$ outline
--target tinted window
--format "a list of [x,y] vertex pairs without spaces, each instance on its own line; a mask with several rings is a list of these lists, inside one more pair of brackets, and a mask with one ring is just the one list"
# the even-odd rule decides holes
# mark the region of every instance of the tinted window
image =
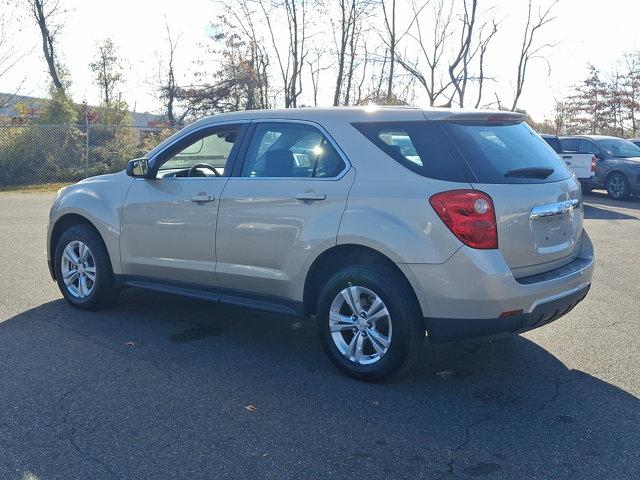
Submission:
[[436,122],[419,121],[417,122],[389,122],[359,123],[353,124],[361,133],[393,159],[407,168],[423,176],[441,180],[460,182],[468,182],[471,178],[471,173],[462,160],[456,153]]
[[571,176],[570,172],[551,147],[544,141],[525,123],[514,124],[468,123],[441,122],[443,128],[456,146],[460,149],[464,158],[482,182],[495,183],[539,183],[563,180]]
[[562,148],[563,151],[568,152],[573,152],[577,153],[578,152],[580,140],[578,139],[561,139],[560,141]]
[[582,140],[579,142],[578,153],[585,154],[594,154],[599,153],[599,149],[598,148],[593,142],[586,140]]
[[334,177],[340,174],[346,167],[345,163],[325,137],[317,128],[308,125],[293,123],[257,123],[245,157],[245,161],[242,172],[242,177],[303,177],[326,178]]
[[[158,173],[158,177],[173,176],[186,176],[187,171],[192,167],[198,164],[205,164],[215,168],[219,175],[223,175],[232,149],[238,137],[240,126],[236,125],[230,125],[200,132],[190,135],[183,139],[163,153],[160,167]],[[195,176],[215,176],[211,168],[203,167],[197,169]]]
[[640,157],[640,148],[631,142],[622,139],[612,138],[610,139],[604,139],[596,140],[599,146],[606,150],[609,155],[616,157],[627,158],[636,157]]
[[562,148],[560,142],[558,138],[554,136],[545,136],[547,135],[541,137],[553,148],[556,153],[562,153]]

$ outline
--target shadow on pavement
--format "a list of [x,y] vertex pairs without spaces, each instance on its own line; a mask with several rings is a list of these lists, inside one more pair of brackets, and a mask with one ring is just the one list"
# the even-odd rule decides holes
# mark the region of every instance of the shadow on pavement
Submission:
[[637,220],[638,217],[626,214],[619,211],[609,209],[605,208],[599,207],[585,203],[583,208],[584,208],[584,219],[609,220]]
[[132,289],[125,292],[113,310],[91,313],[75,310],[59,299],[23,313],[0,324],[0,478],[264,478],[344,478],[638,478],[640,400],[622,390],[581,371],[571,370],[538,345],[521,336],[497,342],[425,345],[417,368],[385,384],[366,384],[344,377],[335,370],[321,351],[313,323]]
[[637,210],[640,210],[640,196],[632,196],[625,200],[613,200],[608,197],[606,191],[595,190],[588,193],[583,194],[584,201],[590,204],[594,204],[603,206]]

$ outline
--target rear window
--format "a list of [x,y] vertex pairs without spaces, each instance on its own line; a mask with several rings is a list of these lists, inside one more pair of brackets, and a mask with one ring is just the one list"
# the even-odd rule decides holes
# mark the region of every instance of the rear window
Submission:
[[570,177],[571,173],[552,148],[525,123],[511,124],[425,121],[415,122],[392,122],[358,123],[353,125],[371,141],[390,156],[409,169],[423,176],[436,179],[459,182],[501,183],[542,183],[563,180]]
[[494,183],[543,183],[563,180],[570,177],[571,173],[552,148],[525,123],[511,124],[488,124],[441,122],[442,128],[460,151],[465,160],[481,182]]
[[552,136],[542,136],[543,140],[553,148],[556,153],[562,153],[562,148],[559,140],[558,137]]

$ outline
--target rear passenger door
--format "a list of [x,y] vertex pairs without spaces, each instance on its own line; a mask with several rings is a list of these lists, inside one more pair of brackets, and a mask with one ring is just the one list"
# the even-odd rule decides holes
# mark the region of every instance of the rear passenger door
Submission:
[[347,196],[355,175],[346,158],[324,130],[316,124],[297,121],[259,121],[252,124],[239,155],[239,159],[221,197],[216,234],[216,279],[224,295],[256,294],[286,298],[301,302],[305,275],[311,261],[321,251],[335,244],[340,220],[346,205]]

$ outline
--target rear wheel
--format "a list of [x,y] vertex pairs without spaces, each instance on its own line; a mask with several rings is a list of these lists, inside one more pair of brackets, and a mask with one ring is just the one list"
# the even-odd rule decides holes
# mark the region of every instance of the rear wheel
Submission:
[[54,257],[54,265],[57,283],[62,294],[69,303],[78,308],[88,310],[97,310],[105,307],[114,301],[120,291],[116,284],[107,250],[100,236],[91,228],[85,225],[75,225],[66,230],[61,236],[57,244]]
[[629,182],[625,175],[618,173],[614,173],[608,177],[605,186],[609,197],[615,200],[622,200],[627,199],[630,195],[630,189]]
[[392,269],[380,266],[354,266],[344,268],[331,277],[320,295],[317,312],[317,324],[323,346],[332,362],[345,373],[362,380],[371,381],[381,381],[410,366],[416,358],[425,336],[424,323],[415,300],[404,280]]

